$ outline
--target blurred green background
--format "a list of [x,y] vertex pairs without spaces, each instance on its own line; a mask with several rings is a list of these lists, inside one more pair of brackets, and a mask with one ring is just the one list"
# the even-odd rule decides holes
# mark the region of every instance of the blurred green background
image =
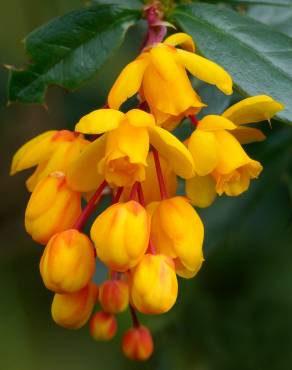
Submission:
[[[47,98],[48,110],[42,107],[17,104],[6,107],[6,93],[7,71],[2,67],[0,71],[1,157],[1,220],[0,279],[1,291],[0,314],[0,369],[7,370],[156,369],[163,370],[183,369],[188,370],[291,370],[292,365],[292,128],[273,121],[273,131],[265,125],[268,141],[248,147],[249,152],[264,164],[264,172],[259,180],[253,183],[249,192],[233,199],[221,198],[210,209],[200,212],[206,224],[205,263],[197,278],[189,281],[182,281],[178,302],[170,313],[157,317],[141,317],[142,321],[152,328],[157,351],[148,363],[132,363],[124,358],[120,349],[120,335],[112,343],[96,343],[90,339],[87,327],[77,331],[70,331],[57,327],[50,318],[50,303],[53,296],[43,287],[38,270],[38,263],[43,249],[31,241],[24,231],[23,217],[28,195],[23,185],[28,173],[8,177],[11,158],[16,149],[30,138],[48,129],[72,128],[80,116],[103,104],[107,91],[121,67],[136,54],[139,43],[137,35],[142,35],[144,25],[140,25],[130,32],[125,44],[117,57],[113,58],[95,79],[76,92],[68,94],[57,88],[51,88]],[[0,63],[20,66],[26,61],[21,41],[28,32],[52,18],[80,6],[81,0],[12,0],[1,3],[0,26]],[[264,22],[271,23],[278,29],[292,35],[292,13],[285,9],[266,7],[251,7],[250,14]],[[203,86],[202,92],[217,111],[222,111],[226,102],[222,96]],[[125,313],[120,319],[120,333],[129,326],[129,314]]]

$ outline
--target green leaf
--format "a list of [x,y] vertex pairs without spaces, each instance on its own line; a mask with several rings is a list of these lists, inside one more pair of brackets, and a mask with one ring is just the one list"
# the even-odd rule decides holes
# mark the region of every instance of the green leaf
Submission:
[[250,95],[267,94],[285,105],[285,109],[277,115],[279,119],[287,123],[292,123],[292,70],[291,66],[292,54],[292,39],[285,35],[257,21],[228,9],[222,8],[208,4],[190,4],[176,7],[169,15],[172,22],[176,23],[180,28],[191,35],[196,42],[200,53],[206,57],[219,63],[232,75],[236,89],[244,95]]
[[237,5],[268,5],[277,6],[283,7],[281,6],[288,7],[292,7],[292,0],[221,0],[219,1],[206,1],[209,2],[220,2],[232,4]]
[[292,38],[292,6],[287,9],[287,7],[269,6],[251,6],[248,10],[248,15],[253,18],[274,28],[281,32],[286,34]]
[[25,40],[25,48],[32,61],[24,70],[11,69],[8,86],[8,97],[10,101],[18,101],[26,103],[44,103],[47,87],[53,84],[61,86],[69,90],[78,88],[80,84],[94,76],[101,67],[122,43],[126,32],[141,16],[141,11],[118,5],[105,4],[107,5],[96,5],[69,13],[54,20],[32,32]]
[[113,4],[127,6],[133,8],[133,7],[139,9],[142,7],[143,3],[143,1],[141,0],[92,0],[92,3],[95,4]]

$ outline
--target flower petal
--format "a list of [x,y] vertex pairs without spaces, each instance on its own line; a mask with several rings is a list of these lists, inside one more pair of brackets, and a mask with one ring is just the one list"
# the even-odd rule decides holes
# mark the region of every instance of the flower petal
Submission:
[[105,157],[110,156],[113,160],[122,157],[128,157],[130,163],[138,163],[147,166],[147,162],[146,161],[149,150],[149,137],[147,129],[143,127],[137,127],[133,126],[126,122],[117,129],[109,133],[107,139]]
[[40,162],[46,160],[49,155],[51,151],[50,144],[51,139],[57,132],[56,130],[53,130],[42,133],[29,141],[25,144],[17,151],[13,157],[11,169],[10,174],[12,175],[22,170],[27,169],[36,165]]
[[191,153],[194,160],[194,166],[196,174],[201,175],[199,176],[204,176],[208,174],[213,171],[217,164],[218,160],[218,156],[215,135],[211,132],[203,131],[197,128],[192,134],[188,142],[188,148]]
[[233,130],[237,128],[237,126],[232,122],[230,120],[219,115],[207,115],[209,116],[205,116],[201,121],[200,119],[198,127],[201,130],[207,131],[228,130]]
[[148,63],[148,53],[143,53],[140,57],[135,60],[127,65],[122,71],[118,77],[110,91],[108,98],[108,103],[110,108],[119,109],[122,104],[129,98],[136,94],[140,88],[142,81],[145,69]]
[[143,111],[139,109],[132,109],[126,113],[126,115],[130,124],[131,125],[137,127],[151,127],[155,126],[155,121],[153,115]]
[[117,110],[113,109],[98,109],[82,117],[75,127],[75,131],[80,132],[86,134],[101,134],[114,129],[118,127],[125,118],[125,114]]
[[194,162],[192,157],[190,153],[186,147],[174,136],[166,130],[159,127],[155,127],[153,128],[149,128],[150,142],[158,151],[161,155],[167,162],[174,172],[178,175],[183,178],[189,178],[193,176],[194,172]]
[[228,95],[232,94],[232,81],[231,77],[222,67],[215,63],[211,61],[196,54],[185,51],[180,49],[176,49],[179,61],[189,70],[189,72],[199,79],[212,85],[216,85],[218,89]]
[[167,114],[177,116],[185,113],[188,109],[193,107],[198,108],[205,106],[201,101],[199,96],[194,91],[184,67],[177,63],[175,59],[176,55],[175,50],[169,50],[164,44],[151,49],[151,62],[145,71],[143,82],[143,93],[148,103],[153,114],[157,111]]
[[215,182],[211,174],[206,176],[196,176],[190,179],[186,179],[186,194],[190,200],[193,205],[201,208],[205,208],[209,206],[213,203],[216,198],[216,193]]
[[196,275],[199,270],[201,266],[196,270],[193,271],[188,269],[183,265],[179,259],[180,258],[175,258],[177,259],[174,259],[175,264],[175,268],[177,275],[183,278],[188,279],[192,278]]
[[97,168],[97,164],[104,155],[105,151],[106,135],[103,135],[97,139],[87,146],[80,155],[70,166],[67,173],[67,181],[69,185],[73,190],[81,192],[87,192],[96,189],[98,185],[102,182],[104,178],[98,173]]
[[185,33],[181,33],[180,31],[180,33],[176,33],[166,38],[163,43],[167,45],[176,46],[180,46],[184,49],[188,51],[193,52],[195,51],[195,45],[193,40],[192,37]]
[[216,138],[217,143],[218,157],[219,159],[216,167],[216,171],[221,174],[227,174],[231,173],[235,170],[253,161],[247,154],[239,143],[232,134],[226,131],[222,130],[223,131],[216,131],[214,134]]
[[262,141],[266,139],[266,137],[259,129],[241,126],[239,126],[234,130],[232,131],[232,135],[242,144],[246,144],[254,142],[258,142]]
[[244,124],[259,122],[267,120],[269,121],[276,113],[283,109],[284,109],[284,105],[274,100],[270,97],[266,95],[259,95],[257,96],[249,97],[233,105],[224,112],[223,116],[229,119],[237,125]]

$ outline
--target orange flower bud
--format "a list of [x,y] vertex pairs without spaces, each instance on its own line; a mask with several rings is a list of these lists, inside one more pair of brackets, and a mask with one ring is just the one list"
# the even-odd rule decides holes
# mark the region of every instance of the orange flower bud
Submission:
[[129,301],[129,289],[128,285],[125,281],[119,280],[107,280],[100,285],[99,290],[99,300],[102,307],[106,312],[111,313],[118,313],[123,311],[127,308]]
[[52,304],[51,311],[53,320],[59,325],[66,328],[71,329],[77,329],[85,325],[89,318],[91,314],[97,299],[98,295],[98,286],[93,283],[90,283],[80,291],[73,293],[59,294],[55,294]]
[[[189,203],[186,198],[178,196],[155,203],[152,203],[149,207],[149,212],[152,213],[151,232],[151,239],[155,246],[157,252],[178,260],[177,266],[181,267],[176,269],[178,274],[183,277],[194,276],[199,270],[203,261],[203,254],[202,247],[204,235],[204,226],[199,216],[193,207]],[[185,268],[190,273],[182,272]]]
[[56,234],[51,238],[45,249],[40,262],[40,272],[44,283],[47,288],[58,293],[74,292],[78,291],[87,285],[93,276],[95,268],[95,259],[93,245],[87,236],[74,229],[70,229]]
[[93,339],[97,341],[99,340],[104,341],[108,341],[112,339],[115,335],[117,330],[117,322],[115,316],[112,315],[108,313],[102,311],[98,311],[100,312],[95,313],[91,319],[90,322],[90,333]]
[[46,244],[52,236],[58,232],[71,228],[80,214],[81,212],[81,198],[80,193],[73,191],[68,187],[64,174],[61,172],[54,172],[40,182],[36,187],[31,196],[26,209],[25,218],[25,223],[26,231],[31,235],[33,239],[41,244]]
[[176,302],[178,291],[178,284],[173,261],[168,257],[162,254],[156,255],[146,254],[140,262],[131,272],[131,300],[134,306],[141,312],[147,314],[160,314],[169,311]]
[[128,330],[124,335],[122,341],[122,349],[125,356],[132,360],[136,360],[141,361],[147,360],[151,355],[153,351],[153,342],[152,337],[150,332],[147,328],[143,326],[138,326],[140,327],[135,327]]
[[115,271],[124,272],[133,267],[140,261],[146,250],[149,242],[150,224],[150,219],[145,209],[137,201],[130,201],[128,202],[115,204],[108,208],[101,214],[96,219],[91,229],[91,237],[95,244],[97,255],[109,268]]

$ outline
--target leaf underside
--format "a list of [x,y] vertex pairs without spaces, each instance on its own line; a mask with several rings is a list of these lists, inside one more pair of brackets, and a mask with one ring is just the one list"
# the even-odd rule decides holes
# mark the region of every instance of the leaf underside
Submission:
[[31,63],[21,70],[13,69],[10,72],[8,87],[8,95],[9,101],[19,101],[25,103],[44,103],[46,91],[49,85],[58,85],[70,90],[76,89],[85,81],[93,77],[102,66],[121,44],[129,27],[133,25],[141,16],[141,12],[137,9],[129,9],[119,5],[107,4],[105,5],[96,5],[72,12],[57,18],[32,32],[25,40],[25,46],[27,53],[31,59]]
[[292,69],[291,65],[292,55],[292,38],[281,33],[257,21],[228,9],[208,4],[189,4],[178,6],[171,12],[170,17],[182,30],[190,34],[194,39],[201,54],[223,66],[232,76],[235,86],[243,95],[251,96],[261,94],[267,94],[285,105],[285,109],[277,115],[277,118],[292,125]]

